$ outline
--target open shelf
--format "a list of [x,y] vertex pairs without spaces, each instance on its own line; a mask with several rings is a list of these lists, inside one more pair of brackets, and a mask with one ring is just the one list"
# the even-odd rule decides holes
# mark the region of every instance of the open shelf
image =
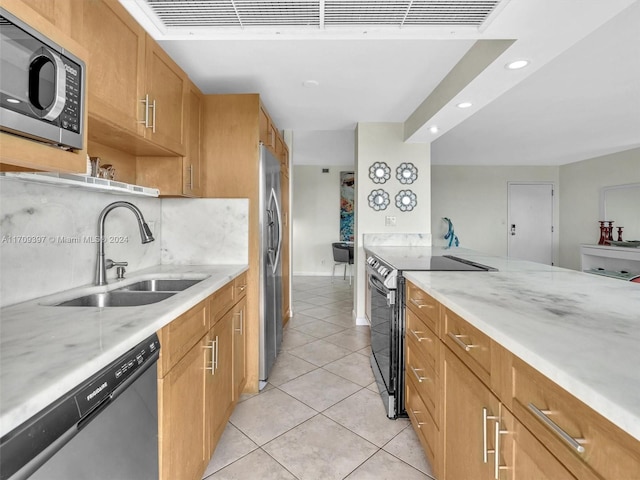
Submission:
[[580,245],[581,259],[581,269],[585,272],[625,280],[631,280],[640,275],[640,248],[620,247],[616,246],[596,245]]

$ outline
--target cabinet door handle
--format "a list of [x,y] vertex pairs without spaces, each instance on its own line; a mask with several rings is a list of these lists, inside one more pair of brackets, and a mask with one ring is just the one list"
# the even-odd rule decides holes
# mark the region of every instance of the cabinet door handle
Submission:
[[500,465],[500,436],[509,432],[506,430],[501,430],[500,425],[499,419],[497,419],[494,426],[495,428],[494,435],[495,433],[494,444],[495,448],[494,463],[494,476],[495,480],[500,480],[500,470],[504,470],[509,467]]
[[152,118],[153,122],[151,128],[152,126],[152,132],[155,133],[156,133],[156,100],[154,99],[151,107],[153,110]]
[[425,332],[421,331],[416,331],[412,329],[409,329],[409,330],[414,337],[415,337],[418,342],[420,342],[423,340],[427,340],[431,341],[432,340],[428,337],[422,337],[417,334],[422,334]]
[[238,328],[233,329],[241,335],[243,335],[243,324],[244,314],[243,316],[244,310],[240,310],[239,312],[234,313],[234,316],[239,316],[239,328]]
[[409,366],[412,372],[416,378],[419,383],[422,383],[423,381],[428,379],[428,377],[423,377],[417,372],[423,370],[421,369],[417,369],[414,367],[410,365]]
[[460,338],[467,337],[466,335],[457,334],[451,333],[453,332],[448,332],[448,336],[454,340],[458,345],[466,351],[468,352],[469,351],[473,348],[477,348],[478,346],[479,345],[468,344],[464,343]]
[[488,463],[488,453],[495,453],[497,449],[488,449],[487,434],[487,420],[498,420],[498,417],[493,415],[489,415],[486,407],[483,407],[482,412],[482,418],[483,440],[482,438],[483,444],[483,452],[482,450],[483,458],[483,463]]
[[212,364],[214,368],[214,373],[218,368],[218,364],[219,344],[219,339],[217,335],[216,334],[215,341],[215,348],[212,353],[214,353],[212,360]]
[[410,298],[410,302],[420,309],[424,308],[428,308],[431,309],[436,308],[432,305],[420,302],[417,300],[413,298]]
[[189,168],[189,190],[193,190],[193,165],[189,165],[188,170]]
[[216,335],[216,340],[211,340],[209,345],[204,346],[203,348],[212,350],[211,351],[211,360],[210,365],[209,367],[205,367],[205,370],[210,370],[212,376],[215,375],[215,370],[217,366],[215,361],[214,361],[216,354],[215,352],[217,348],[217,339],[218,337]]
[[144,99],[140,100],[144,105],[145,106],[144,115],[144,120],[139,121],[138,123],[144,124],[145,128],[149,128],[149,95],[147,94]]
[[416,420],[418,428],[421,428],[423,424],[424,426],[425,424],[425,422],[420,422],[418,419],[417,415],[421,413],[420,411],[416,411],[412,408],[410,408],[411,413],[412,413]]
[[586,443],[586,440],[582,438],[577,439],[571,436],[552,420],[547,416],[551,413],[548,411],[543,411],[537,408],[533,403],[529,403],[528,408],[548,427],[566,443],[577,452],[581,454],[585,452],[585,447],[581,444]]

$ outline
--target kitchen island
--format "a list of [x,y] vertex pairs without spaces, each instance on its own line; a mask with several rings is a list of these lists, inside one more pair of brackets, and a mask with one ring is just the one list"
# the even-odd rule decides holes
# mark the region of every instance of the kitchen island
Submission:
[[[407,411],[438,474],[450,478],[512,478],[499,470],[527,473],[532,478],[640,478],[640,398],[638,342],[640,338],[640,289],[637,284],[528,262],[488,256],[459,249],[456,256],[497,268],[497,272],[473,273],[404,271],[407,282],[406,308],[407,314]],[[461,457],[470,458],[465,462],[456,461]],[[485,454],[476,457],[476,450]]]
[[96,307],[59,307],[54,304],[73,298],[104,290],[104,287],[87,286],[3,308],[0,312],[0,437],[9,432],[134,346],[216,292],[247,269],[247,265],[191,266],[160,265],[135,272],[125,280],[113,282],[106,287],[110,290],[148,278],[203,279],[199,283],[158,303],[133,307],[100,308]]

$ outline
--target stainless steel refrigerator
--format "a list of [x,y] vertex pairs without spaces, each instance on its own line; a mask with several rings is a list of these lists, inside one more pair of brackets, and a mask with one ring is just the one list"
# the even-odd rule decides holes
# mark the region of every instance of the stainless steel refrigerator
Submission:
[[265,386],[281,345],[283,332],[282,317],[282,270],[281,253],[282,237],[281,210],[280,163],[262,144],[260,150],[260,216],[259,220],[261,233],[260,238],[261,259],[260,264],[260,359],[259,370],[260,390]]

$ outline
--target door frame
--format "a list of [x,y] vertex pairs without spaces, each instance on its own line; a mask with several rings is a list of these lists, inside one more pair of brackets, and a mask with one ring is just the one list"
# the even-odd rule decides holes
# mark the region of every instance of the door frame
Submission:
[[558,261],[559,235],[559,227],[557,220],[559,217],[559,199],[557,193],[558,188],[555,181],[507,181],[507,217],[506,230],[505,232],[507,240],[507,256],[510,257],[510,244],[509,240],[510,232],[511,205],[510,196],[510,185],[550,185],[552,190],[552,214],[551,222],[553,230],[552,231],[552,242],[551,246],[552,254],[552,265],[557,267]]

